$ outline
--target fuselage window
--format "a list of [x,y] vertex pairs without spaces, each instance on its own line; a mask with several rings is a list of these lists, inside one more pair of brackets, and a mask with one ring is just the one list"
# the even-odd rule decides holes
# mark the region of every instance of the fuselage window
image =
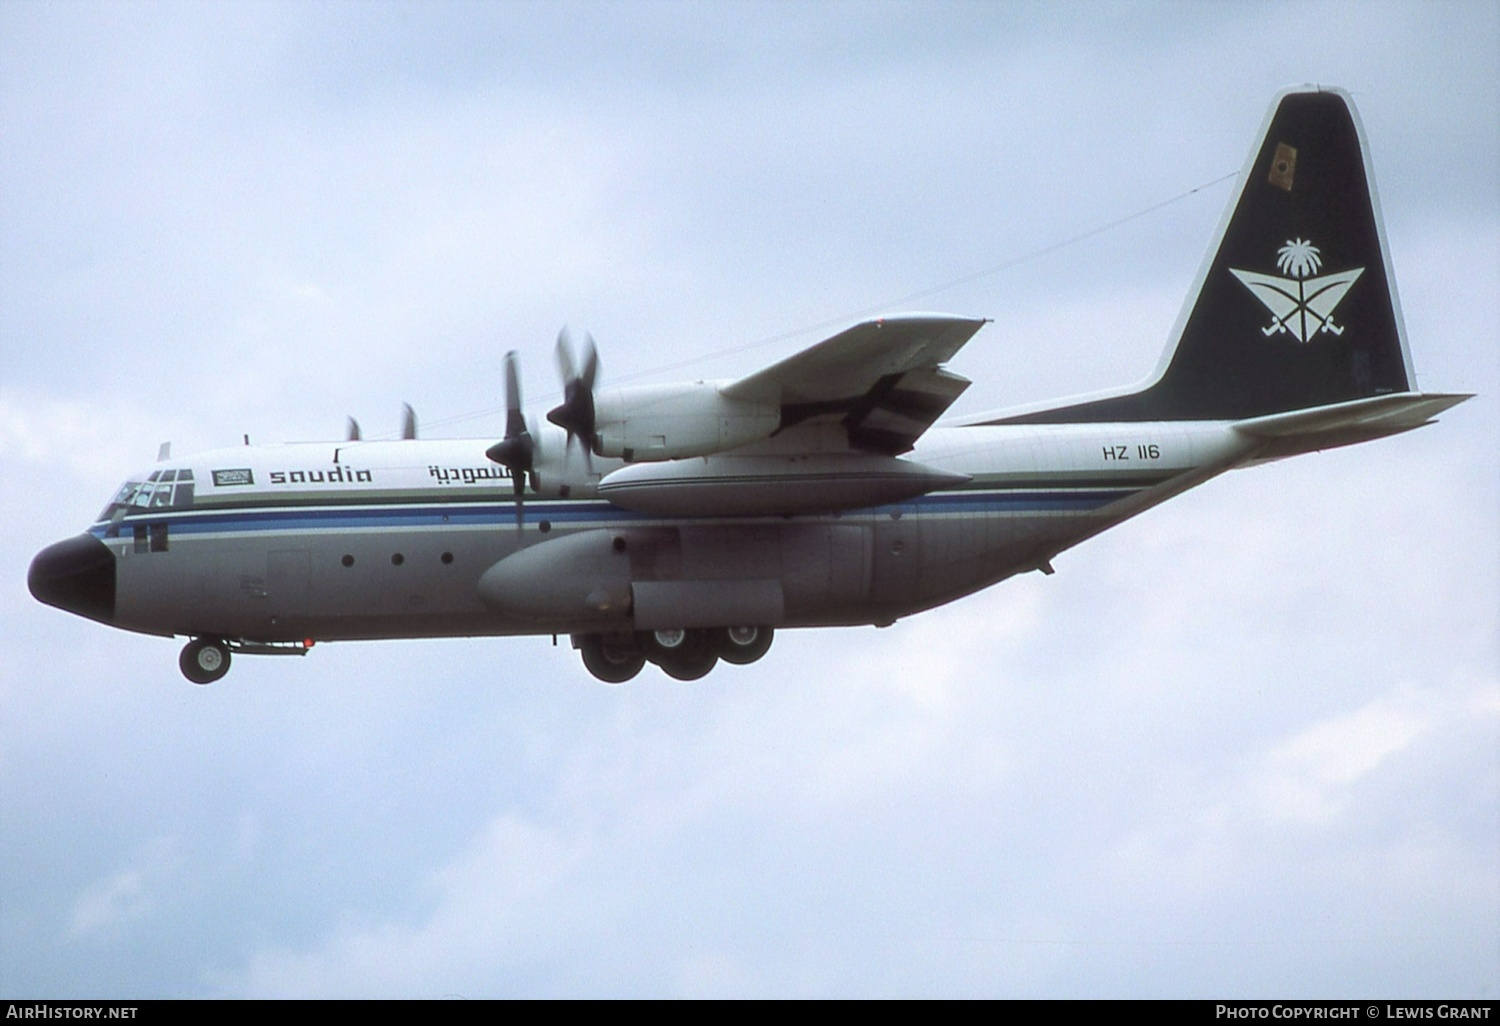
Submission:
[[169,545],[168,538],[169,532],[167,523],[155,523],[150,525],[136,524],[133,528],[133,551],[138,554],[162,552],[168,551]]

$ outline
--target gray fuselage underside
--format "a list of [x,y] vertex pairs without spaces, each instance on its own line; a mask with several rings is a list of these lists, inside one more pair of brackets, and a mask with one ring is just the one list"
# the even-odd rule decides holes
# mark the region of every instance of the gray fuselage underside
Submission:
[[[520,528],[509,479],[463,480],[462,465],[483,466],[483,441],[367,443],[360,457],[386,476],[421,473],[429,484],[454,467],[449,491],[386,489],[376,501],[292,501],[259,486],[272,472],[257,470],[257,488],[181,511],[143,510],[91,529],[117,556],[114,625],[135,631],[273,642],[594,632],[636,628],[629,611],[580,609],[566,614],[518,615],[498,610],[480,596],[479,581],[486,571],[522,549],[592,530],[652,539],[647,551],[631,550],[630,581],[663,585],[756,582],[779,591],[774,627],[882,624],[967,594],[1018,573],[1045,568],[1055,554],[1232,466],[1251,451],[1227,423],[1203,423],[958,428],[933,430],[913,455],[928,464],[972,475],[972,483],[891,506],[819,516],[671,518],[628,512],[599,499],[526,498]],[[267,458],[249,449],[206,454],[196,473],[201,501],[219,465]],[[275,448],[273,465],[296,465],[302,445]],[[152,545],[151,525],[162,531],[162,545]]]

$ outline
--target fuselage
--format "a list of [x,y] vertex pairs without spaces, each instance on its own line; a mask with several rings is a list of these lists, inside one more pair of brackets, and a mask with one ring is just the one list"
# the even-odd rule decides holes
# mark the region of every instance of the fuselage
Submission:
[[[233,447],[162,462],[130,480],[87,532],[114,557],[108,623],[132,631],[275,642],[581,632],[699,625],[694,616],[713,618],[714,593],[766,596],[742,614],[776,627],[886,623],[1032,569],[1047,569],[1054,554],[1250,456],[1253,445],[1225,421],[938,428],[928,432],[910,458],[970,477],[969,483],[896,504],[823,515],[750,517],[660,517],[624,510],[575,487],[568,496],[526,494],[518,510],[511,479],[484,456],[487,440],[406,440]],[[611,603],[580,584],[576,597],[567,588],[570,573],[587,582],[609,576],[588,562],[587,540],[596,537],[630,550],[621,565],[624,585],[667,605],[647,624],[625,595]],[[536,545],[522,572],[481,588],[487,571]]]

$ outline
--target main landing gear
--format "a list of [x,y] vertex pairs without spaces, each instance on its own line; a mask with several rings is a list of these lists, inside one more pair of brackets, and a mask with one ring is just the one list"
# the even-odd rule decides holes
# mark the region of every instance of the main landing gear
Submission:
[[634,678],[648,661],[657,665],[669,676],[682,681],[697,680],[707,675],[721,659],[734,665],[746,665],[760,659],[770,648],[774,633],[771,627],[734,627],[713,629],[667,629],[649,632],[573,635],[573,641],[590,673],[605,683],[620,684]]

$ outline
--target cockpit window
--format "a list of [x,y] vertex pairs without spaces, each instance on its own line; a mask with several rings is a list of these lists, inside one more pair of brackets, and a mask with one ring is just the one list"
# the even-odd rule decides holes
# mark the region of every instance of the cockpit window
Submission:
[[151,510],[191,508],[194,498],[194,481],[191,469],[155,471],[144,481],[127,481],[100,514],[98,521],[117,521],[127,515]]
[[173,508],[187,508],[193,506],[194,489],[193,474],[191,470],[178,470],[173,502]]
[[130,508],[137,493],[141,487],[141,482],[129,481],[124,484],[101,512],[97,519],[99,521],[108,521],[118,513],[124,514]]

